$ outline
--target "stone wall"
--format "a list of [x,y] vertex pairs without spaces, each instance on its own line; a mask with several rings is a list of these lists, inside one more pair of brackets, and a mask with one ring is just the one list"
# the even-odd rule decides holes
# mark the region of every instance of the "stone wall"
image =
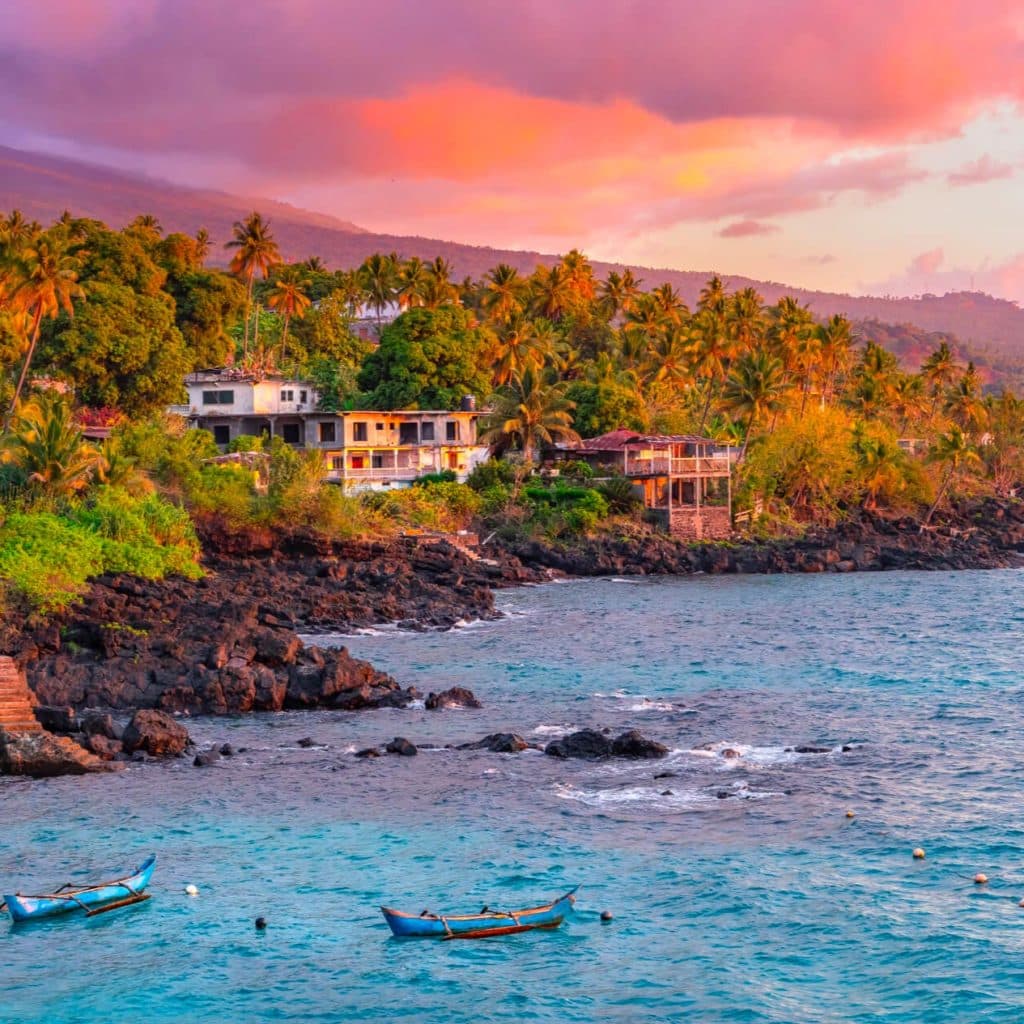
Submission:
[[694,508],[672,508],[670,534],[679,539],[692,541],[711,540],[724,540],[730,537],[732,530],[728,507],[720,506],[703,506],[698,510]]

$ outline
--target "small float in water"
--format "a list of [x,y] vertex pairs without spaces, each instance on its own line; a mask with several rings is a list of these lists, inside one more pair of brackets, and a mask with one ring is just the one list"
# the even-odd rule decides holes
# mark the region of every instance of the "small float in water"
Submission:
[[497,911],[486,908],[478,914],[466,915],[437,915],[425,911],[420,915],[413,915],[381,906],[382,913],[395,936],[405,938],[435,938],[444,939],[489,937],[541,929],[556,929],[573,907],[578,886],[563,896],[543,906],[515,911]]
[[6,907],[15,922],[27,921],[82,910],[89,917],[130,905],[142,902],[151,898],[145,892],[156,866],[156,856],[152,855],[131,875],[120,879],[91,886],[74,886],[68,883],[52,893],[35,896],[17,894],[4,896],[0,908]]

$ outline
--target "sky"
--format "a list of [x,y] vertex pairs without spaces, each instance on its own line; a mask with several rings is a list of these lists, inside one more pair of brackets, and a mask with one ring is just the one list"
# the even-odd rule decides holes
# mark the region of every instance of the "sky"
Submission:
[[973,288],[1024,303],[1024,0],[466,0],[0,0],[0,143],[80,158],[183,183],[281,199],[379,231],[549,252],[578,247],[595,259],[747,276],[826,290],[902,295]]

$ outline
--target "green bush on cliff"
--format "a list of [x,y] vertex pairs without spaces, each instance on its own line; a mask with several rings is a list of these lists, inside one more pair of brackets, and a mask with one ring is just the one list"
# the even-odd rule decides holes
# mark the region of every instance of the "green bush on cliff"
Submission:
[[467,527],[480,509],[481,499],[477,493],[465,485],[447,481],[428,483],[421,486],[381,492],[367,492],[361,500],[365,506],[385,517],[408,526],[445,532],[454,532]]
[[154,495],[137,497],[119,489],[100,487],[88,502],[68,506],[62,514],[43,510],[13,511],[0,521],[0,585],[23,595],[31,607],[47,613],[65,607],[83,593],[89,579],[105,572],[126,572],[149,578],[161,578],[171,573],[196,578],[202,574],[198,563],[199,547],[187,513]]

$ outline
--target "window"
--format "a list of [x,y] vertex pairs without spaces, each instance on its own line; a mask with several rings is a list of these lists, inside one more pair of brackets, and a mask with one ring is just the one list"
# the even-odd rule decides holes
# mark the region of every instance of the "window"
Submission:
[[307,390],[300,390],[300,403],[305,404],[307,401]]
[[321,443],[334,443],[336,440],[336,424],[333,422],[321,422],[319,425],[319,439]]
[[424,422],[421,426],[421,439],[423,442],[432,441],[435,439],[434,422]]
[[281,436],[286,443],[292,445],[298,445],[300,442],[300,425],[293,423],[287,423],[282,425],[281,432]]
[[351,468],[355,470],[360,470],[364,468],[365,464],[365,457],[362,455],[353,455],[351,458]]
[[368,424],[365,422],[355,422],[353,425],[353,438],[354,442],[366,442],[368,439]]
[[202,391],[202,405],[229,405],[234,403],[234,390],[225,390],[215,391]]
[[371,457],[372,459],[372,468],[377,469],[384,468],[383,453],[373,453]]
[[454,421],[447,421],[446,426],[446,440],[451,441],[457,441],[459,438],[458,422]]
[[230,429],[228,425],[214,425],[213,430],[214,440],[217,445],[224,446],[230,444]]
[[378,423],[375,425],[375,429],[379,431],[384,430],[384,423]]
[[414,423],[404,423],[400,424],[399,433],[399,443],[403,445],[414,445],[418,443],[418,424]]
[[332,471],[344,471],[344,456],[335,456],[331,458],[331,467]]
[[280,393],[280,398],[282,402],[294,402],[294,391],[291,389],[282,389]]

